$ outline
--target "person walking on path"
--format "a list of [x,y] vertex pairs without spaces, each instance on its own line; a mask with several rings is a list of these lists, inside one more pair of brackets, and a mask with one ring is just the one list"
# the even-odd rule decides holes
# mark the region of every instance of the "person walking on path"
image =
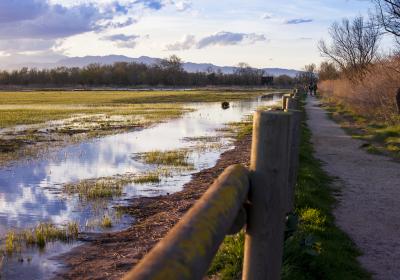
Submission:
[[316,82],[313,86],[313,95],[316,96],[317,94],[318,87]]
[[308,93],[311,97],[313,94],[313,85],[311,84],[309,84],[308,89]]
[[312,133],[312,142],[314,146],[316,157],[324,162],[324,169],[331,176],[338,179],[334,183],[339,185],[341,193],[337,198],[338,203],[334,213],[337,225],[343,229],[352,239],[361,251],[363,255],[358,258],[364,268],[372,273],[374,279],[396,280],[400,278],[400,164],[395,162],[384,156],[370,154],[360,148],[364,142],[352,138],[346,134],[340,126],[328,118],[325,110],[320,107],[320,103],[315,97],[307,97],[306,111],[309,119],[307,121]]

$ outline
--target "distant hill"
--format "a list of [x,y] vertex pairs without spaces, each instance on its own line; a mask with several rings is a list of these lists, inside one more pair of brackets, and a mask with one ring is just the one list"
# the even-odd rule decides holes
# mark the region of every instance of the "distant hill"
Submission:
[[[66,67],[83,67],[93,63],[105,64],[112,64],[116,62],[132,62],[141,63],[149,65],[157,63],[162,59],[144,56],[133,58],[121,55],[109,55],[105,56],[95,56],[73,57],[67,57],[54,63],[29,63],[9,65],[5,68],[10,69],[18,69],[23,67],[43,69],[47,69],[65,66]],[[217,71],[219,70],[226,74],[233,73],[236,67],[230,66],[219,66],[208,63],[198,63],[186,62],[182,65],[187,72],[207,72],[208,70]],[[294,77],[299,71],[291,69],[273,68],[263,68],[263,70],[270,75],[276,76],[283,75]]]

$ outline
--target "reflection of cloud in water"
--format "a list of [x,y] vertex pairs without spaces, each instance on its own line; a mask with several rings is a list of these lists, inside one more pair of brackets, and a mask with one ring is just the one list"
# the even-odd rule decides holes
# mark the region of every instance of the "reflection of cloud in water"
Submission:
[[[69,219],[80,220],[89,213],[88,207],[82,207],[76,198],[65,198],[58,192],[54,192],[63,184],[93,178],[113,176],[119,174],[141,172],[148,170],[148,166],[134,159],[133,154],[157,150],[169,150],[179,148],[189,147],[192,143],[182,140],[187,137],[216,136],[216,130],[223,127],[225,123],[240,121],[244,114],[248,114],[261,104],[257,102],[232,102],[229,110],[222,110],[220,103],[204,104],[194,104],[190,106],[197,110],[189,113],[178,119],[156,125],[147,129],[105,137],[67,147],[48,155],[46,159],[41,159],[17,163],[0,170],[0,234],[10,227],[22,227],[35,224],[39,221],[51,219],[55,222],[62,222]],[[189,173],[171,178],[164,179],[162,184],[154,186],[148,185],[136,185],[128,186],[125,190],[129,197],[177,191],[190,179]],[[195,152],[192,156],[197,170],[213,166],[219,157],[220,151]]]

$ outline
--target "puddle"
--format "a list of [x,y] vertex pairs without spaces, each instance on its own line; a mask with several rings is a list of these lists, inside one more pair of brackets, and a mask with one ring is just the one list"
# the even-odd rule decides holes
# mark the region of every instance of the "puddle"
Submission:
[[[184,184],[190,181],[191,174],[214,165],[222,152],[232,148],[233,139],[223,137],[220,131],[226,123],[240,121],[245,115],[250,114],[258,107],[275,104],[278,99],[260,99],[250,101],[231,102],[228,109],[221,109],[221,103],[203,103],[187,104],[196,111],[185,114],[182,118],[158,124],[146,129],[104,137],[63,148],[58,151],[43,155],[40,159],[17,161],[0,169],[0,237],[11,229],[21,229],[33,227],[40,222],[47,221],[60,225],[70,221],[78,222],[82,231],[92,232],[105,231],[94,222],[107,213],[114,217],[113,205],[124,203],[126,199],[142,196],[153,196],[175,192],[181,190]],[[67,195],[62,192],[62,185],[92,178],[109,177],[131,173],[142,173],[156,168],[138,160],[135,154],[158,150],[172,150],[185,148],[190,149],[190,160],[194,165],[194,170],[181,171],[154,184],[129,184],[123,188],[123,195],[119,198],[97,201],[84,202],[76,195]],[[7,279],[19,279],[30,271],[35,274],[34,279],[50,278],[59,265],[50,258],[55,254],[67,251],[77,244],[61,244],[55,242],[44,252],[24,252],[24,256],[31,256],[31,261],[18,263],[18,257],[4,261],[2,275]],[[193,148],[197,139],[212,139],[219,142],[216,148],[204,149]],[[118,218],[110,230],[120,230],[132,222],[132,218],[123,216]],[[91,224],[95,226],[86,227]]]

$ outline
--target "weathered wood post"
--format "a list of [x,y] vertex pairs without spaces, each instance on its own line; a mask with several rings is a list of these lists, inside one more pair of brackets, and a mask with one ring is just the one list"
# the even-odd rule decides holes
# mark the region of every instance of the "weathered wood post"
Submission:
[[263,112],[255,112],[254,118],[253,131],[253,143],[252,143],[250,175],[251,185],[249,196],[250,206],[248,216],[248,221],[246,230],[243,275],[243,280],[255,280],[264,279],[273,280],[280,279],[283,250],[285,216],[287,203],[285,198],[287,197],[288,171],[289,153],[288,149],[290,138],[290,129],[291,113],[273,111]]
[[288,98],[285,103],[286,107],[285,106],[284,110],[297,110],[299,105],[298,102],[299,102],[297,98]]
[[290,96],[286,94],[282,96],[282,109],[285,110],[287,106],[287,102],[290,97]]
[[287,213],[293,212],[294,208],[294,199],[295,187],[297,180],[298,171],[299,165],[299,154],[301,138],[301,130],[302,112],[298,110],[299,106],[299,100],[295,98],[290,98],[287,103],[287,107],[285,111],[292,113],[291,128],[291,138],[289,142],[289,148],[290,152],[289,165],[288,186],[287,197]]
[[396,103],[398,111],[398,114],[400,114],[400,87],[397,91],[396,96]]

